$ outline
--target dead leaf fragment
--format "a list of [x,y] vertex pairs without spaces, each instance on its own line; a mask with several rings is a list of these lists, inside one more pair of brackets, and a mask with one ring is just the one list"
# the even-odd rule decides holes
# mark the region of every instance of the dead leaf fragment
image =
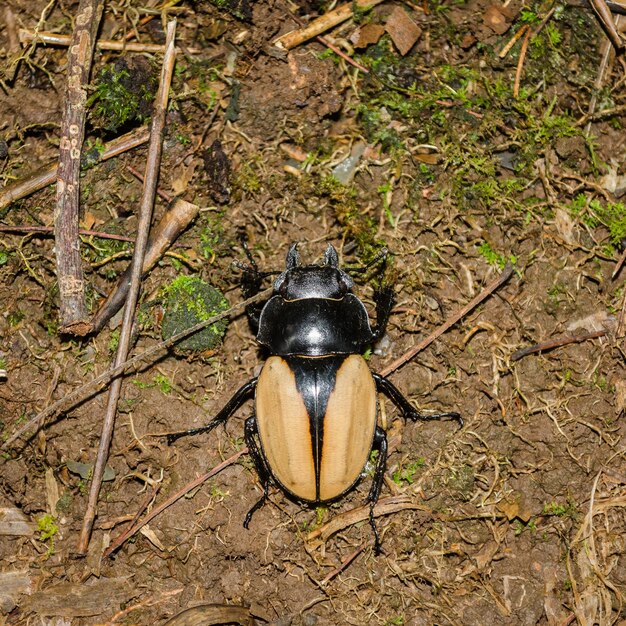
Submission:
[[379,24],[366,24],[356,29],[352,34],[349,39],[355,48],[365,48],[370,45],[377,44],[385,31],[385,27]]
[[0,536],[33,536],[36,529],[36,524],[32,523],[20,510],[14,507],[0,507]]
[[103,614],[113,607],[120,607],[137,593],[129,582],[129,577],[120,577],[118,578],[101,578],[91,583],[79,583],[65,582],[50,586],[44,590],[35,592],[27,600],[24,606],[26,610],[45,616],[78,617],[86,617]]
[[395,7],[389,16],[385,25],[386,30],[389,34],[394,44],[397,48],[402,56],[405,56],[411,49],[421,35],[422,29],[414,22],[403,8],[399,7]]
[[497,34],[500,35],[504,34],[509,29],[510,25],[507,17],[499,6],[495,5],[490,5],[484,13],[483,20],[484,24],[487,26]]
[[514,492],[508,497],[497,503],[497,507],[507,518],[510,521],[518,519],[525,523],[526,523],[531,519],[533,512],[531,507],[524,493],[522,492]]
[[19,596],[23,594],[30,594],[32,591],[32,582],[28,571],[9,571],[5,572],[0,572],[0,613],[9,613],[15,609],[18,603]]

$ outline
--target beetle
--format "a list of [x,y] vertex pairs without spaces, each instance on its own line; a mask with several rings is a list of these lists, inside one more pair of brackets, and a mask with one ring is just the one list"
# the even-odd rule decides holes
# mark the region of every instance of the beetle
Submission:
[[[374,450],[378,452],[372,483],[367,499],[370,504],[369,521],[373,531],[375,552],[379,554],[381,544],[373,511],[380,494],[386,467],[388,445],[385,431],[377,424],[377,394],[382,391],[408,420],[456,419],[462,427],[462,419],[458,412],[420,413],[388,379],[370,370],[362,353],[384,336],[394,301],[393,291],[389,286],[375,291],[376,324],[372,325],[363,302],[353,293],[354,282],[348,272],[362,272],[386,255],[386,250],[367,266],[346,270],[340,269],[337,250],[329,244],[322,265],[302,265],[296,243],[288,251],[285,270],[275,279],[272,296],[265,303],[248,309],[248,316],[258,342],[269,353],[259,375],[244,384],[206,426],[168,435],[170,443],[179,437],[209,431],[223,423],[251,397],[255,399],[255,413],[245,421],[245,440],[263,488],[263,495],[247,514],[243,525],[247,528],[255,511],[263,505],[268,496],[270,484],[275,483],[292,499],[310,505],[334,502],[356,487]],[[244,246],[251,264],[243,266],[242,290],[246,299],[259,292],[264,278],[277,272],[260,273],[246,246]]]

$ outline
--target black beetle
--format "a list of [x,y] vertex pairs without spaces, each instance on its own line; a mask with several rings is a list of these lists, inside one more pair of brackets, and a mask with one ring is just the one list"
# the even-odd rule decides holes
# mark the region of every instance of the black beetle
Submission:
[[[369,492],[370,521],[375,537],[375,551],[380,552],[380,541],[374,520],[373,509],[381,491],[387,459],[387,439],[384,431],[377,423],[377,392],[382,392],[397,406],[405,419],[430,420],[448,417],[463,422],[457,412],[420,414],[390,381],[369,369],[361,353],[383,336],[394,301],[392,288],[384,288],[375,292],[377,323],[372,327],[364,304],[352,291],[354,282],[347,272],[363,272],[368,266],[345,271],[339,268],[337,252],[331,244],[327,248],[323,265],[302,265],[295,243],[287,253],[286,268],[274,282],[272,297],[262,306],[247,310],[258,342],[270,352],[259,376],[244,384],[208,425],[169,435],[170,442],[182,436],[205,432],[224,422],[254,393],[257,413],[245,421],[245,439],[264,490],[264,495],[247,514],[244,524],[247,528],[253,514],[267,499],[269,485],[273,481],[293,499],[314,505],[338,500],[355,486],[362,474],[373,449],[378,451],[372,486]],[[244,267],[243,292],[247,298],[260,291],[263,278],[275,273],[260,273],[246,248],[251,264]],[[384,251],[371,265],[385,255]]]

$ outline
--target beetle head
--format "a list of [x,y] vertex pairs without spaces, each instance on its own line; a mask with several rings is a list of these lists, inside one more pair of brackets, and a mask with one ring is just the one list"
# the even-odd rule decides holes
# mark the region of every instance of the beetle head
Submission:
[[338,267],[339,263],[338,254],[335,248],[329,244],[325,252],[323,265],[302,265],[297,248],[297,244],[293,244],[289,249],[286,259],[286,270],[280,274],[274,284],[274,292],[287,300],[295,300],[311,298],[340,299],[353,288],[353,280],[349,275]]

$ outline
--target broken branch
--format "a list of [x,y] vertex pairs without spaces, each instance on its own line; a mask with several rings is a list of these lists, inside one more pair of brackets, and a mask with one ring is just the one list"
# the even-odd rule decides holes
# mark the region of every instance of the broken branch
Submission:
[[85,104],[87,96],[86,88],[89,78],[96,36],[103,10],[104,0],[81,0],[76,14],[74,31],[67,58],[67,83],[61,125],[55,218],[55,241],[57,276],[60,301],[60,318],[61,332],[68,332],[79,336],[85,334],[87,313],[84,295],[84,282],[78,229],[79,223],[80,187],[80,167],[86,115]]
[[[16,182],[0,190],[0,211],[12,203],[46,187],[56,181],[59,164],[58,160],[38,170],[27,178]],[[94,160],[94,164],[107,160],[147,142],[149,135],[147,127],[143,126],[135,130],[119,137],[105,144],[104,149],[100,155]]]
[[[156,190],[161,155],[167,103],[176,54],[174,44],[176,20],[172,20],[167,25],[166,46],[158,92],[156,96],[152,120],[144,186],[139,213],[139,222],[132,263],[131,284],[129,289],[115,362],[115,367],[127,360],[135,311],[138,299],[142,272]],[[113,432],[118,399],[121,391],[122,377],[117,377],[110,387],[104,422],[90,489],[89,499],[77,548],[78,554],[86,554],[95,518],[98,498]]]
[[311,39],[316,37],[352,17],[355,9],[365,10],[370,9],[384,1],[382,0],[354,0],[356,1],[344,4],[312,21],[310,24],[303,28],[289,32],[279,37],[273,42],[276,47],[286,50],[289,50]]

